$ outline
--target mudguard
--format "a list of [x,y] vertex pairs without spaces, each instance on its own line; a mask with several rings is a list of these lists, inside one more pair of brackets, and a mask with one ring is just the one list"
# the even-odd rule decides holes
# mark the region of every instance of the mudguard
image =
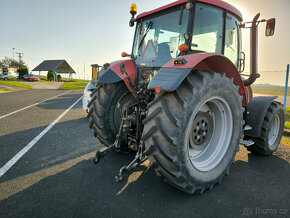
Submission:
[[98,82],[101,83],[114,83],[118,82],[122,80],[123,79],[119,77],[113,70],[109,69],[104,69],[99,72]]
[[270,105],[277,97],[278,96],[258,96],[260,97],[256,97],[252,98],[247,107],[247,111],[246,124],[252,127],[253,128],[249,130],[245,130],[244,135],[254,137],[259,137],[261,133],[261,130],[265,116]]
[[[195,69],[200,70],[211,70],[217,72],[224,72],[227,77],[233,78],[233,83],[239,86],[239,92],[242,97],[243,95],[243,101],[242,103],[244,107],[249,103],[250,99],[246,96],[244,84],[242,79],[237,69],[233,63],[227,58],[223,55],[215,53],[204,53],[202,54],[194,54],[182,56],[173,59],[164,65],[156,74],[150,82],[148,86],[149,89],[154,89],[158,87],[165,91],[171,92],[177,89],[178,87],[190,72]],[[185,60],[183,65],[175,65],[173,61],[178,60]]]
[[127,79],[125,74],[122,74],[120,69],[120,65],[122,62],[125,66],[125,68],[132,81],[132,82],[134,86],[136,75],[136,70],[134,62],[132,59],[126,59],[128,60],[123,60],[117,61],[110,63],[110,66],[105,69],[102,69],[99,73],[98,78],[98,82],[101,83],[116,83],[122,80],[123,80],[126,85],[131,92],[132,90]]

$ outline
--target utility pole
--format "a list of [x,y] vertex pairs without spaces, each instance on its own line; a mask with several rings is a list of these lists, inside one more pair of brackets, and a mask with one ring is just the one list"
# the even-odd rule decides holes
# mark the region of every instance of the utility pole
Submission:
[[13,70],[15,73],[15,67],[14,58],[14,54],[15,48],[13,48]]
[[18,52],[20,53],[15,53],[18,54],[19,59],[19,63],[23,62],[22,61],[22,57],[24,53]]
[[84,81],[85,79],[85,62],[84,64]]

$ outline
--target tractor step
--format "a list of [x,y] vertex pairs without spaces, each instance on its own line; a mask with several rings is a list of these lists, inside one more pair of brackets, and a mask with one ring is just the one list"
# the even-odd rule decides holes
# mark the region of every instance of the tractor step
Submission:
[[244,147],[248,147],[254,144],[255,142],[251,140],[242,140],[244,141],[240,141],[240,144],[246,146]]

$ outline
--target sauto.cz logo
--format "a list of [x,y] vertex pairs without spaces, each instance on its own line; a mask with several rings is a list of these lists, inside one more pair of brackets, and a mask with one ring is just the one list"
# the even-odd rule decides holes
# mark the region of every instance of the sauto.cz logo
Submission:
[[243,216],[260,215],[287,215],[288,213],[288,209],[271,208],[262,208],[258,207],[254,208],[249,208],[247,207],[242,209],[242,214]]

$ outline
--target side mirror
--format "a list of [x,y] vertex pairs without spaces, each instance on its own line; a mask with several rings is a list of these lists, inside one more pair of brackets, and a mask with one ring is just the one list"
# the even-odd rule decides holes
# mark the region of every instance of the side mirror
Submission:
[[272,36],[274,35],[275,27],[275,20],[276,22],[275,18],[274,18],[267,20],[266,29],[265,35],[268,37],[268,36]]

